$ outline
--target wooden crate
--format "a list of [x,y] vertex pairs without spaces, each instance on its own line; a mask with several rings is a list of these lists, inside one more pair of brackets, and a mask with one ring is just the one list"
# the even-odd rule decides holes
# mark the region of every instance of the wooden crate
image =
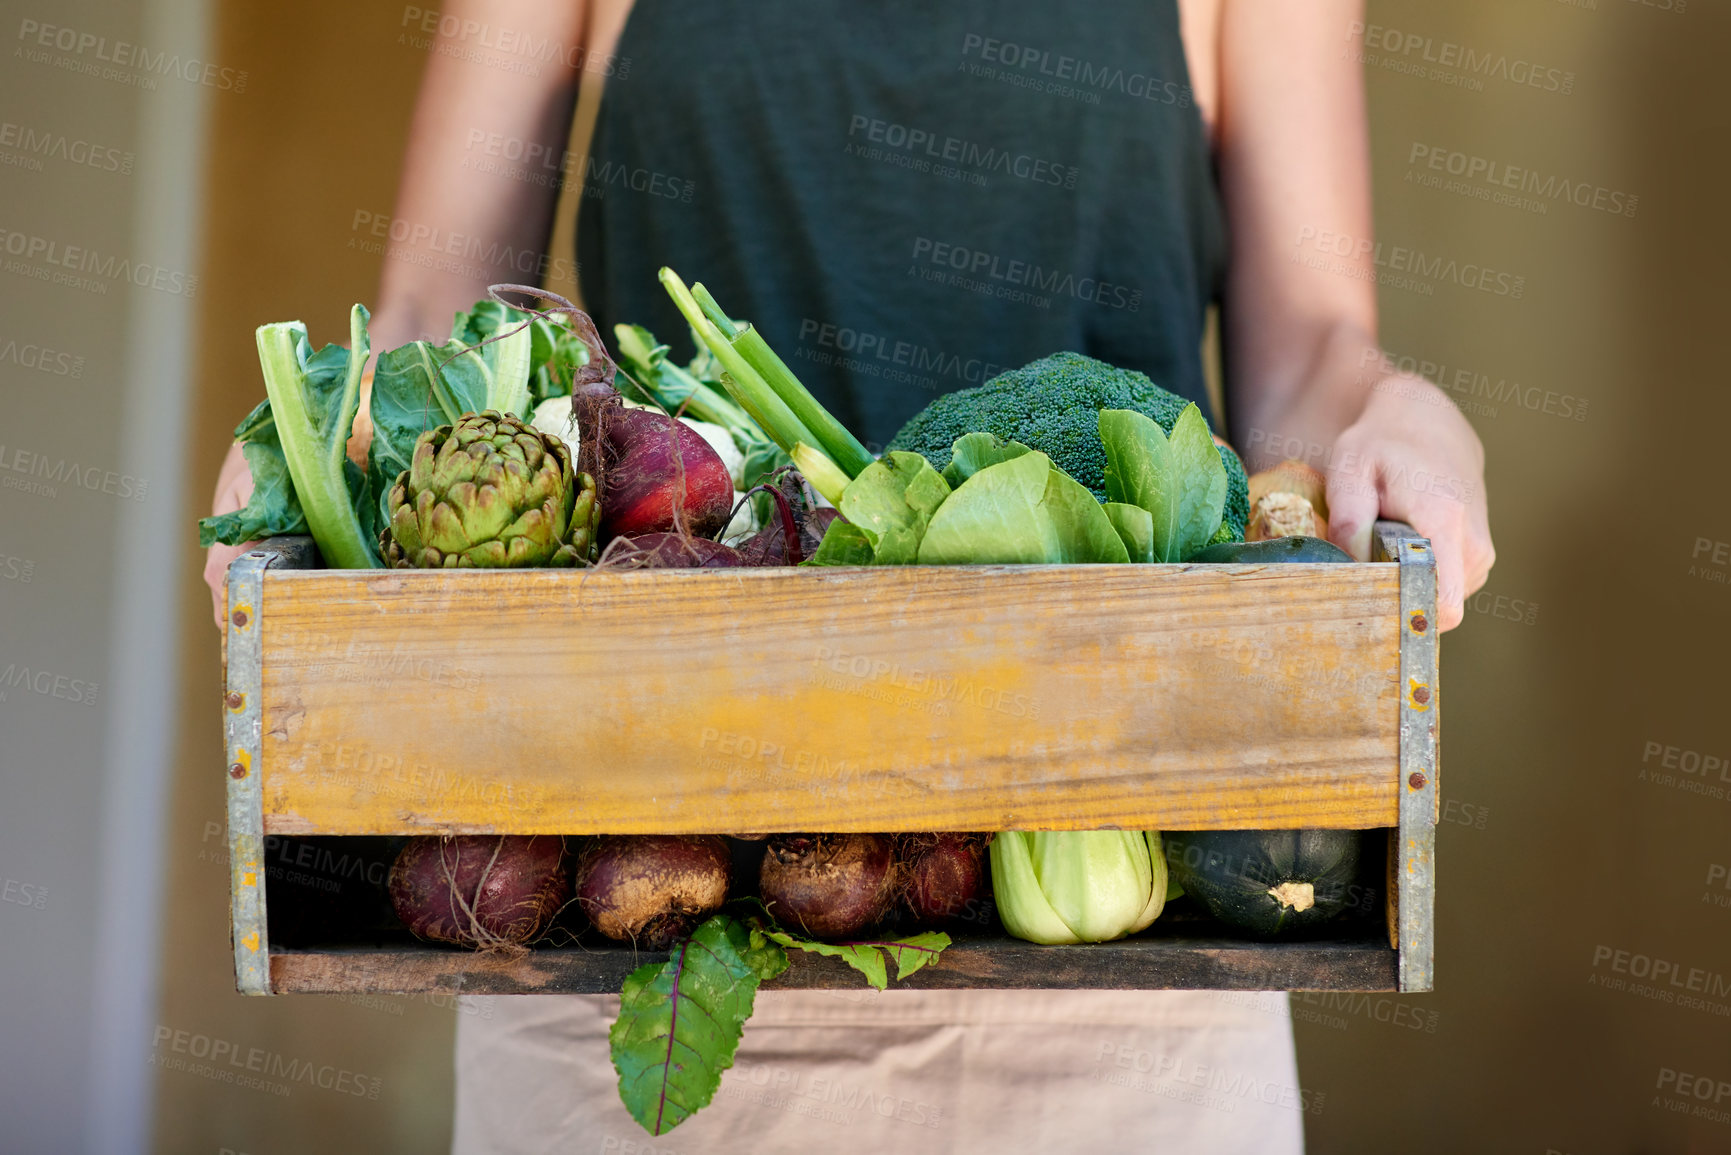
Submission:
[[[272,539],[230,567],[226,724],[234,948],[241,991],[609,991],[648,956],[624,947],[545,949],[513,962],[404,941],[289,948],[273,943],[266,917],[267,836],[529,833],[1293,828],[1388,829],[1390,838],[1387,925],[1296,944],[1236,940],[1216,925],[1163,920],[1134,940],[1088,947],[1036,947],[995,933],[964,937],[909,986],[1429,990],[1438,722],[1434,571],[1428,543],[1397,523],[1378,523],[1379,562],[1335,565],[992,566],[678,571],[320,571],[309,539]],[[834,960],[796,956],[780,987],[853,985],[857,978]]]

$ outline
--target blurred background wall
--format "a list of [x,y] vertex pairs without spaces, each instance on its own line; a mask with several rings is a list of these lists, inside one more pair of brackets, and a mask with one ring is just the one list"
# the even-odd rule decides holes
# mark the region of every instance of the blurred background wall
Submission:
[[[1499,563],[1443,652],[1447,691],[1436,993],[1411,997],[1294,997],[1312,1151],[1731,1152],[1731,1099],[1702,1103],[1687,1088],[1731,1081],[1731,676],[1731,517],[1725,502],[1727,230],[1722,201],[1731,12],[1709,0],[1371,0],[1365,29],[1341,29],[1341,68],[1364,67],[1370,91],[1384,344],[1448,388],[1484,438]],[[212,6],[82,0],[13,17],[14,50],[1,77],[0,392],[0,673],[0,975],[0,1148],[243,1152],[431,1152],[448,1142],[453,1006],[429,999],[241,999],[233,990],[227,935],[218,646],[192,534],[235,423],[260,397],[253,326],[302,317],[318,342],[342,338],[349,303],[374,300],[383,255],[368,226],[391,213],[402,141],[425,53],[411,8],[334,3]],[[376,1100],[298,1086],[282,1097],[155,1066],[163,1030],[340,1067],[379,1080]],[[117,41],[214,63],[215,72],[149,75],[150,60],[112,61]],[[24,145],[57,134],[131,159],[77,163]],[[124,284],[100,268],[111,254],[158,269]],[[97,251],[98,266],[66,282],[65,245]],[[1321,238],[1294,238],[1294,259],[1328,255]],[[1486,292],[1460,270],[1494,269]]]
[[208,12],[200,0],[8,4],[5,63],[0,74],[0,625],[0,1150],[144,1150],[154,1086],[147,1060],[156,1018],[162,923],[170,903],[168,809],[182,687],[176,675],[188,631],[178,612],[185,590],[188,417],[195,403],[194,331],[202,296],[199,221],[209,98],[245,80],[210,65]]

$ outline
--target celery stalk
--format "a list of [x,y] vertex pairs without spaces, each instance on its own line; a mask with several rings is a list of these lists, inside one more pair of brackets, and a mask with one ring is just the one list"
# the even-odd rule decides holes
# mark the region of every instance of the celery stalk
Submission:
[[306,331],[298,322],[261,325],[255,335],[272,414],[295,491],[307,523],[325,561],[331,568],[379,568],[381,564],[361,528],[346,475],[346,445],[359,404],[362,373],[370,351],[367,330],[367,311],[358,304],[352,309],[349,359],[339,395],[311,394],[299,353]]

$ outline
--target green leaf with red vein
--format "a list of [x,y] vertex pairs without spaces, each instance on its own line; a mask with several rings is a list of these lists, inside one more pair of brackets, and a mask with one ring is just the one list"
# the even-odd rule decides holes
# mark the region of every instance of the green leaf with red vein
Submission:
[[943,949],[950,945],[950,936],[941,932],[928,932],[897,940],[828,943],[801,939],[779,929],[759,928],[766,939],[783,946],[841,959],[864,976],[871,986],[882,991],[888,984],[887,961],[895,961],[898,981],[936,960]]
[[665,1134],[713,1099],[723,1071],[731,1066],[759,984],[786,969],[786,953],[732,917],[720,915],[710,918],[673,949],[667,961],[638,967],[624,982],[620,1014],[610,1030],[612,1061],[619,1074],[620,1098],[633,1117],[654,1136]]

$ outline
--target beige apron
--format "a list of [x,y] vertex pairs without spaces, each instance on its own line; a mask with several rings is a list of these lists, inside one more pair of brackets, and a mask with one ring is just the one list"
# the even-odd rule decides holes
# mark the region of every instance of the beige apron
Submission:
[[1100,1151],[1200,1155],[1300,1155],[1303,1113],[1322,1104],[1299,1086],[1286,995],[1196,992],[900,991],[761,992],[735,1061],[711,1104],[669,1134],[653,1139],[622,1109],[606,1037],[619,1000],[610,996],[516,996],[463,1002],[486,1005],[487,1014],[459,1014],[456,1051],[455,1155],[750,1155],[807,1149],[845,1154]]

